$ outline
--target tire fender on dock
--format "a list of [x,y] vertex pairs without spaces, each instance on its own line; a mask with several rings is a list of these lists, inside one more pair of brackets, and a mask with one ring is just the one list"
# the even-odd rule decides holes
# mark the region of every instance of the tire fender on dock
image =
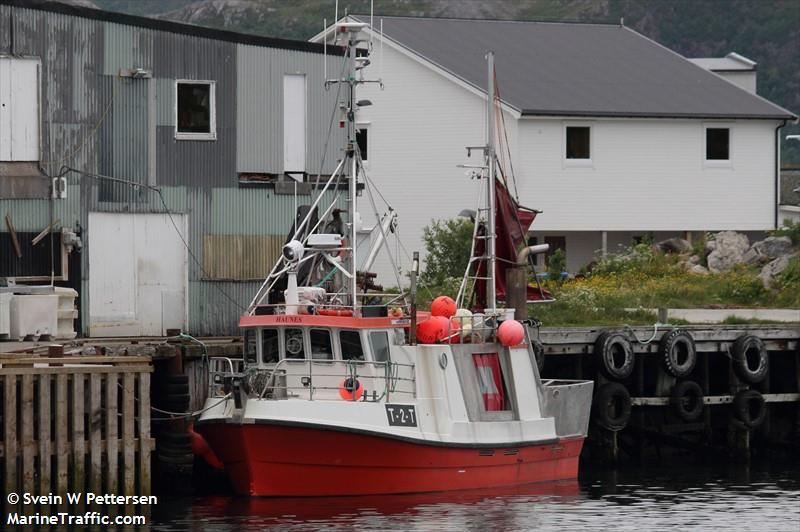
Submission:
[[671,375],[677,378],[684,378],[691,374],[697,362],[697,354],[694,340],[691,334],[685,329],[675,329],[664,334],[661,339],[659,345],[659,354],[661,357],[666,371]]
[[744,428],[750,430],[757,428],[764,422],[767,412],[767,408],[765,400],[762,394],[756,390],[749,389],[739,391],[734,397],[732,403],[734,420]]
[[602,372],[610,378],[617,380],[623,380],[630,376],[633,370],[635,361],[633,350],[630,340],[623,334],[619,332],[609,331],[601,334],[596,338],[594,349],[594,354],[599,361]]
[[618,431],[624,429],[630,419],[631,411],[631,398],[627,389],[623,384],[616,382],[608,382],[599,387],[594,399],[593,404],[596,421],[603,427],[612,431]]
[[688,380],[684,380],[678,382],[672,389],[670,402],[674,408],[676,413],[683,421],[690,422],[696,421],[702,415],[704,407],[704,397],[702,389],[699,384],[694,381]]
[[743,335],[735,340],[732,346],[731,351],[734,371],[739,379],[750,384],[757,384],[763,381],[768,374],[769,364],[768,352],[764,343],[760,338],[752,335]]

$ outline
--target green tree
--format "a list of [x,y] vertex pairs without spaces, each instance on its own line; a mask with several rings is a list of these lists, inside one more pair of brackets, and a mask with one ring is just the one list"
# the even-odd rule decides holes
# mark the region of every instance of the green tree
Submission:
[[455,218],[447,220],[432,220],[430,224],[423,229],[423,237],[427,254],[425,261],[425,268],[421,276],[423,282],[432,286],[444,284],[449,278],[460,278],[463,274],[470,256],[473,224],[470,220],[462,218]]

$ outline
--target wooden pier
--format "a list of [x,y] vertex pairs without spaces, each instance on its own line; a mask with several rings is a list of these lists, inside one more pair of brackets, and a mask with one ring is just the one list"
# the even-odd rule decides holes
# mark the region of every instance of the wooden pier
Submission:
[[74,356],[58,357],[6,354],[0,357],[0,424],[3,428],[0,450],[1,478],[5,493],[19,493],[63,495],[68,492],[131,495],[149,495],[151,491],[151,457],[154,441],[151,437],[150,396],[151,359],[147,356]]

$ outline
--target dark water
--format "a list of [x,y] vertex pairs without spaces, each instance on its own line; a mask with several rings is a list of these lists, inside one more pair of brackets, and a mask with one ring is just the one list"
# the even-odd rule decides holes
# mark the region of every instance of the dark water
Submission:
[[602,472],[584,470],[578,482],[532,485],[522,488],[420,495],[307,499],[273,499],[220,496],[189,498],[161,498],[153,516],[153,530],[176,531],[180,530],[241,531],[273,529],[288,530],[456,530],[583,530],[638,531],[683,530],[800,532],[800,464],[751,468],[742,466],[628,469]]

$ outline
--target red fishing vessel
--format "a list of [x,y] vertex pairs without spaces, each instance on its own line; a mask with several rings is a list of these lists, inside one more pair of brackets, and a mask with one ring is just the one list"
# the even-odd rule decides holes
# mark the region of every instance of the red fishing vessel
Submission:
[[[369,59],[357,51],[365,23],[339,23],[335,29],[346,45],[347,75],[328,83],[343,83],[348,96],[342,112],[348,135],[344,158],[309,207],[301,208],[281,257],[240,321],[245,344],[244,360],[211,359],[210,394],[204,413],[195,426],[218,456],[238,493],[262,496],[329,496],[426,492],[507,486],[577,478],[579,457],[588,424],[593,382],[543,380],[539,373],[532,326],[513,319],[514,311],[498,307],[496,295],[505,293],[501,275],[508,262],[542,250],[542,245],[525,249],[524,236],[536,213],[518,206],[497,174],[492,127],[482,148],[483,163],[471,168],[485,184],[487,205],[476,212],[473,253],[456,302],[443,296],[435,300],[430,313],[416,311],[415,288],[418,261],[413,261],[409,294],[377,294],[368,270],[395,221],[393,211],[379,218],[373,245],[359,263],[357,224],[358,182],[368,185],[356,140],[357,86],[371,81],[363,79],[362,69]],[[323,206],[324,194],[343,179],[349,180],[348,223],[341,222],[335,202]],[[495,124],[495,97],[488,99],[488,124]],[[489,53],[489,94],[494,95],[493,57]],[[529,298],[547,298],[545,291],[532,289]]]

